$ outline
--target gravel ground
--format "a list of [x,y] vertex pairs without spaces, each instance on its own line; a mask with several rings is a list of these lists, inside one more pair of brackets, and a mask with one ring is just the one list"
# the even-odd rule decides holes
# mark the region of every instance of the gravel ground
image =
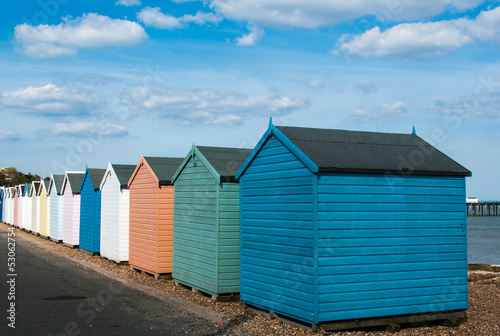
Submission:
[[[200,293],[194,293],[187,288],[176,286],[172,280],[156,280],[152,277],[133,271],[126,265],[120,265],[98,256],[90,256],[79,251],[30,234],[16,229],[16,234],[40,246],[45,253],[56,253],[78,262],[84,267],[90,268],[129,284],[135,284],[144,291],[162,293],[166,299],[173,299],[178,306],[181,301],[183,308],[193,313],[208,318],[224,327],[221,335],[285,335],[296,336],[323,335],[464,335],[500,336],[500,276],[496,273],[480,271],[469,272],[469,310],[467,314],[467,321],[454,328],[439,325],[418,327],[406,327],[396,333],[375,329],[359,331],[350,331],[329,333],[324,331],[314,332],[259,314],[245,308],[238,302],[229,303],[215,302]],[[202,306],[206,309],[200,309],[192,308]],[[2,224],[4,230],[8,225]]]

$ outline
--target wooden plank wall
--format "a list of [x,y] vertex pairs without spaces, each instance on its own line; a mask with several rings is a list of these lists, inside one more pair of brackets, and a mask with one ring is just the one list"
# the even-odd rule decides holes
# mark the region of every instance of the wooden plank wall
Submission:
[[63,211],[60,200],[62,196],[57,195],[56,189],[53,183],[50,192],[50,214],[51,212],[50,221],[50,237],[56,240],[62,240],[62,228],[61,215]]
[[218,294],[231,293],[240,293],[239,285],[240,281],[239,260],[240,249],[239,232],[239,183],[232,183],[226,182],[222,184],[219,195],[219,204],[218,208],[219,212],[218,234],[219,238],[218,251]]
[[217,249],[218,237],[217,226],[219,185],[200,160],[196,157],[189,160],[181,173],[175,182],[174,195],[174,243],[173,278],[177,281],[214,295],[217,295]]
[[328,321],[463,309],[467,309],[467,267],[466,244],[465,184],[464,177],[389,176],[383,175],[325,174],[320,176],[318,184],[318,231],[319,321]]
[[241,280],[240,289],[242,301],[293,317],[308,322],[313,322],[315,314],[315,299],[313,205],[313,175],[282,143],[273,136],[263,147],[240,180],[241,267]]
[[100,252],[100,247],[101,215],[101,191],[95,189],[89,175],[86,176],[81,193],[80,216],[80,247],[88,251],[95,253]]
[[156,274],[158,274],[158,190],[159,188],[158,183],[153,174],[146,165],[142,165],[130,186],[130,224],[129,247],[129,264],[135,268]]
[[[50,211],[50,202],[49,195],[48,197],[42,189],[41,191],[41,195],[39,196],[40,208],[39,216],[40,228],[40,234],[47,237],[50,235],[50,227],[49,223],[50,217],[49,219]],[[40,187],[43,188],[43,186]]]
[[[107,173],[101,191],[101,200],[102,204],[101,213],[101,256],[118,262],[123,261],[128,261],[128,250],[126,259],[121,260],[120,253],[120,242],[122,227],[120,220],[120,184],[112,170],[111,174]],[[128,247],[128,236],[127,234],[126,244]]]

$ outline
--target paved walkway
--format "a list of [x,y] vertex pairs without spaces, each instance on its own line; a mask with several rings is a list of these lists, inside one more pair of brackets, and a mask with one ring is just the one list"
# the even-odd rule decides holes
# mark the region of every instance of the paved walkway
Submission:
[[[29,242],[19,235],[15,239],[15,269],[8,271],[8,232],[0,227],[0,335],[49,336],[104,335],[108,336],[147,335],[217,335],[217,328],[213,323],[205,319],[190,315],[160,299],[146,294],[84,267],[70,260],[45,251]],[[12,322],[7,319],[10,315],[8,311],[11,303],[15,303],[15,329],[8,326]],[[7,276],[14,271],[15,276]],[[15,299],[10,294],[15,292]]]

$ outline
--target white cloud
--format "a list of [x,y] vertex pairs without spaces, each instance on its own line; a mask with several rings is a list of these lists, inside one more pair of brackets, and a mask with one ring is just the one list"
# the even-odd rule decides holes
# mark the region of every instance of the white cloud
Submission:
[[407,111],[409,107],[405,102],[398,101],[390,105],[383,104],[374,108],[370,110],[362,109],[358,109],[351,111],[350,116],[355,119],[362,122],[387,120],[399,118]]
[[0,131],[0,141],[15,141],[20,139],[20,135],[17,134],[12,132],[4,131]]
[[42,87],[29,87],[15,91],[4,93],[0,95],[0,106],[12,111],[20,113],[29,113],[49,116],[76,115],[88,114],[101,107],[104,103],[102,98],[88,92],[58,87],[53,84],[48,84]]
[[237,45],[240,46],[252,46],[256,44],[256,42],[260,40],[265,34],[264,30],[254,25],[249,25],[249,27],[250,33],[237,38],[236,37]]
[[341,37],[332,53],[337,56],[344,55],[352,55],[363,58],[374,57],[396,57],[406,59],[426,58],[449,53],[458,49],[465,45],[474,43],[478,40],[483,41],[500,43],[500,7],[491,10],[483,11],[473,20],[465,18],[445,21],[421,23],[403,23],[382,31],[379,27],[375,27],[359,35],[346,34]]
[[364,94],[366,95],[372,93],[378,92],[378,87],[373,83],[367,80],[357,80],[353,85],[353,87],[359,90]]
[[209,23],[217,24],[221,21],[220,17],[212,13],[197,12],[194,16],[192,15],[186,14],[180,17],[176,17],[162,13],[159,7],[152,8],[150,7],[146,7],[137,14],[137,18],[147,26],[151,26],[160,29],[182,29],[191,23],[195,23],[199,25],[203,25]]
[[121,103],[127,105],[137,113],[145,113],[173,120],[182,124],[197,124],[195,123],[233,125],[256,114],[265,115],[284,115],[308,106],[308,99],[283,96],[268,97],[264,96],[249,96],[229,91],[213,90],[201,90],[186,88],[182,88],[166,90],[160,89],[148,89],[144,88],[129,92],[125,92],[122,96]]
[[123,126],[114,124],[106,123],[102,124],[90,122],[82,122],[78,123],[57,123],[51,131],[52,135],[85,136],[89,134],[99,134],[103,136],[113,137],[117,137],[124,136],[128,134],[126,130]]
[[484,41],[491,41],[500,42],[500,7],[487,11],[483,11],[478,15],[469,29],[470,34],[479,40]]
[[448,53],[473,42],[473,39],[465,34],[464,30],[468,24],[468,20],[462,19],[457,20],[445,21],[426,23],[407,23],[398,25],[381,32],[380,27],[375,27],[364,33],[357,36],[345,35],[340,39],[336,48],[332,51],[334,55],[338,56],[343,54],[347,54],[365,58],[372,57],[380,57],[391,56],[405,59],[424,58]]
[[308,76],[304,76],[300,78],[297,80],[312,88],[318,89],[323,87],[325,82],[324,78],[319,77],[317,78],[311,78]]
[[114,4],[119,5],[127,6],[128,7],[141,5],[141,1],[137,0],[119,0]]
[[140,43],[148,37],[143,27],[137,23],[126,20],[114,19],[93,13],[85,14],[80,18],[66,21],[57,25],[43,25],[33,26],[26,24],[16,25],[14,33],[14,38],[19,47],[20,52],[29,56],[39,58],[46,58],[76,54],[79,48],[95,48],[109,46],[134,45]]
[[262,26],[316,28],[322,26],[331,26],[343,22],[366,16],[378,15],[389,21],[414,20],[429,18],[450,9],[456,11],[462,11],[477,7],[483,0],[364,0],[347,1],[343,0],[283,0],[279,1],[259,0],[210,0],[210,7],[222,14],[225,18],[243,21],[250,21]]
[[489,93],[478,96],[472,94],[452,97],[438,96],[433,100],[433,105],[428,107],[429,111],[443,115],[453,115],[465,117],[472,115],[487,117],[496,117],[500,116],[500,93],[496,92]]

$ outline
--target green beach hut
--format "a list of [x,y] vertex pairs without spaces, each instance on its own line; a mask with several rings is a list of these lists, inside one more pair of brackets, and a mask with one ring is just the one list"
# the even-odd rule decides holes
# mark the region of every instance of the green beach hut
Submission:
[[248,149],[193,146],[171,180],[174,185],[174,223],[173,246],[173,279],[179,283],[189,286],[211,295],[215,298],[221,295],[239,293],[239,185],[234,176],[252,150]]

